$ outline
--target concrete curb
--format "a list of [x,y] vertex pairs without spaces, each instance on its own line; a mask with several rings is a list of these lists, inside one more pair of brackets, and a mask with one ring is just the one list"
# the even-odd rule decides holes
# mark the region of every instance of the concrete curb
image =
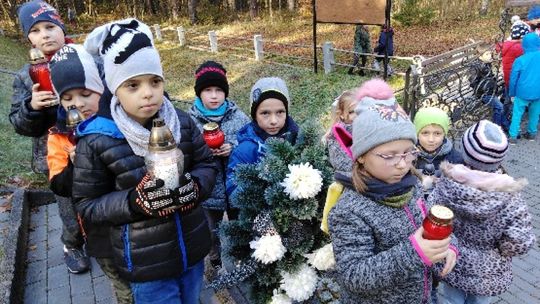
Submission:
[[[5,225],[6,231],[6,235],[3,241],[2,248],[4,248],[5,256],[0,269],[0,277],[4,279],[0,283],[0,303],[6,303],[14,304],[23,303],[26,260],[30,212],[31,207],[34,207],[36,202],[44,204],[54,201],[54,197],[50,191],[15,189],[11,202],[12,206],[9,218]],[[9,191],[5,191],[4,193],[9,193]]]

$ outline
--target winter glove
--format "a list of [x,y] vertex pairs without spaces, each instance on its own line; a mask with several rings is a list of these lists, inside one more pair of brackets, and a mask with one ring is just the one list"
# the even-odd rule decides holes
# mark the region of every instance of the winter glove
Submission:
[[190,173],[186,173],[180,177],[179,187],[174,190],[176,194],[178,202],[178,209],[182,212],[187,212],[192,210],[197,202],[199,197],[199,191],[197,183],[192,179]]
[[135,211],[139,213],[151,216],[158,217],[169,215],[174,211],[173,207],[179,204],[178,198],[175,190],[171,190],[164,186],[164,181],[160,179],[154,179],[147,173],[131,193],[129,197],[130,207]]

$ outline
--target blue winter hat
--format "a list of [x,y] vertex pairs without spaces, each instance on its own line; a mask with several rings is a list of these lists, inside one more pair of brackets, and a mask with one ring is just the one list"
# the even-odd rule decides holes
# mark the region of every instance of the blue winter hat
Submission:
[[82,45],[71,44],[67,44],[57,51],[49,62],[50,76],[56,96],[61,97],[67,91],[73,89],[87,89],[97,93],[102,94],[104,90],[104,86],[93,58],[84,48]]
[[33,25],[39,22],[50,22],[60,27],[65,34],[65,28],[64,23],[55,8],[43,1],[32,1],[23,4],[18,10],[18,14],[19,22],[24,33],[25,37],[28,37],[29,32]]

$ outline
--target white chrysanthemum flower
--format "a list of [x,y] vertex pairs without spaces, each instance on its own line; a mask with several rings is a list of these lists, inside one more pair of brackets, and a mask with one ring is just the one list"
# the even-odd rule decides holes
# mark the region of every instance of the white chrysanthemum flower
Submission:
[[282,278],[280,288],[283,289],[286,293],[292,300],[300,302],[309,299],[313,294],[315,292],[318,279],[318,277],[314,269],[306,264],[302,264],[297,272],[293,273],[282,273]]
[[285,294],[280,291],[282,290],[274,289],[273,291],[273,295],[269,304],[292,304],[292,300]]
[[265,235],[250,242],[250,248],[255,249],[251,256],[256,260],[264,264],[268,264],[276,261],[280,259],[285,255],[286,249],[283,245],[281,239],[280,235]]
[[305,254],[305,257],[308,258],[308,263],[314,267],[318,270],[323,271],[331,269],[335,266],[336,262],[335,261],[332,244],[330,243],[320,248],[309,254]]
[[302,164],[288,166],[290,173],[288,173],[286,177],[280,185],[284,186],[284,190],[292,200],[312,198],[317,195],[320,191],[322,187],[323,181],[320,171],[314,168],[308,163],[300,163]]

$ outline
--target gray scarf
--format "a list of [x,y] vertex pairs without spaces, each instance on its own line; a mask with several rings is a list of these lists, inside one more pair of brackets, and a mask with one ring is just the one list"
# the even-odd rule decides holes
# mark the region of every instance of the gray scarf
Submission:
[[[150,133],[145,127],[128,116],[115,95],[113,97],[110,104],[111,115],[114,121],[128,142],[134,153],[139,156],[145,157],[148,152],[148,144]],[[170,129],[177,144],[180,142],[181,136],[181,125],[175,109],[172,103],[163,95],[163,103],[158,113],[158,116],[164,119],[166,126]]]

